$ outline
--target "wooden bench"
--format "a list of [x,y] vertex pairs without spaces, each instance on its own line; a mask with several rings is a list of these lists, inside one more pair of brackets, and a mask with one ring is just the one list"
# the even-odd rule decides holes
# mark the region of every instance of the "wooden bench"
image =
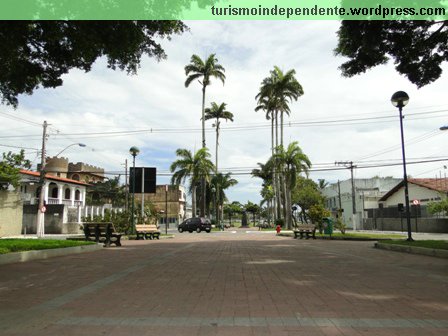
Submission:
[[149,240],[156,239],[160,239],[160,232],[158,229],[157,225],[151,224],[137,224],[135,225],[136,233],[136,238],[137,240],[142,239],[151,239]]
[[316,230],[316,226],[311,224],[309,225],[300,225],[293,231],[294,233],[294,238],[297,239],[300,234],[300,239],[303,239],[304,234],[306,235],[306,239],[310,239],[310,235],[313,239],[316,239],[315,234]]
[[121,239],[122,233],[117,233],[114,228],[112,223],[108,222],[90,222],[86,223],[83,223],[83,228],[86,240],[90,241],[94,241],[98,243],[103,241],[105,247],[110,247],[111,244],[115,244],[117,246],[121,246]]

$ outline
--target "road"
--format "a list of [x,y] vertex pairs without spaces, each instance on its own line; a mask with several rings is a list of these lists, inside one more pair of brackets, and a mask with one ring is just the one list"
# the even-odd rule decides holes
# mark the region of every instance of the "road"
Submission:
[[23,263],[0,266],[0,335],[264,335],[448,335],[448,261],[444,259],[373,249],[373,242],[357,242],[318,240],[299,240],[277,236],[273,233],[241,230],[230,230],[223,233],[188,233],[176,234],[175,238],[156,241],[125,241],[122,248],[107,248],[99,251]]

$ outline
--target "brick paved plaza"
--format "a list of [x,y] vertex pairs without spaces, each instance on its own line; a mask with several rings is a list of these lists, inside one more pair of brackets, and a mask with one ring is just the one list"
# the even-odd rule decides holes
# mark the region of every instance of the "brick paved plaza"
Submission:
[[286,237],[277,237],[273,233],[237,231],[238,232],[177,234],[175,238],[156,241],[125,241],[122,248],[111,248],[93,252],[0,266],[0,335],[285,335],[448,335],[448,261],[443,259],[372,249],[373,243],[314,240],[296,240]]

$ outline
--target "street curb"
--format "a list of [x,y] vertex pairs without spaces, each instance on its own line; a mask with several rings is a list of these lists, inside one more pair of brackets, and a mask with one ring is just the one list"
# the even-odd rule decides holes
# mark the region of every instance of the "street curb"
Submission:
[[0,265],[15,263],[24,262],[35,260],[67,255],[93,251],[102,249],[104,244],[94,244],[92,245],[84,245],[71,247],[51,249],[26,251],[9,253],[0,255]]
[[448,259],[448,250],[436,249],[427,248],[410,246],[399,245],[391,244],[387,244],[375,243],[375,248],[387,250],[391,251],[402,252],[413,254],[416,254],[430,256]]

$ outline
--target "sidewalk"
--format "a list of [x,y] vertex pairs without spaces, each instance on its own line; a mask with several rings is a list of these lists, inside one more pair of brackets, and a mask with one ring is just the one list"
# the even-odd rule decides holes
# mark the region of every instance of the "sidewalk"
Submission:
[[448,281],[448,263],[443,259],[389,252],[374,249],[372,243],[316,240],[298,240],[242,230],[235,233],[182,233],[171,239],[155,241],[124,241],[123,247],[24,263],[0,266],[0,322],[3,335],[230,335],[444,335],[448,334],[448,295],[446,288]]

